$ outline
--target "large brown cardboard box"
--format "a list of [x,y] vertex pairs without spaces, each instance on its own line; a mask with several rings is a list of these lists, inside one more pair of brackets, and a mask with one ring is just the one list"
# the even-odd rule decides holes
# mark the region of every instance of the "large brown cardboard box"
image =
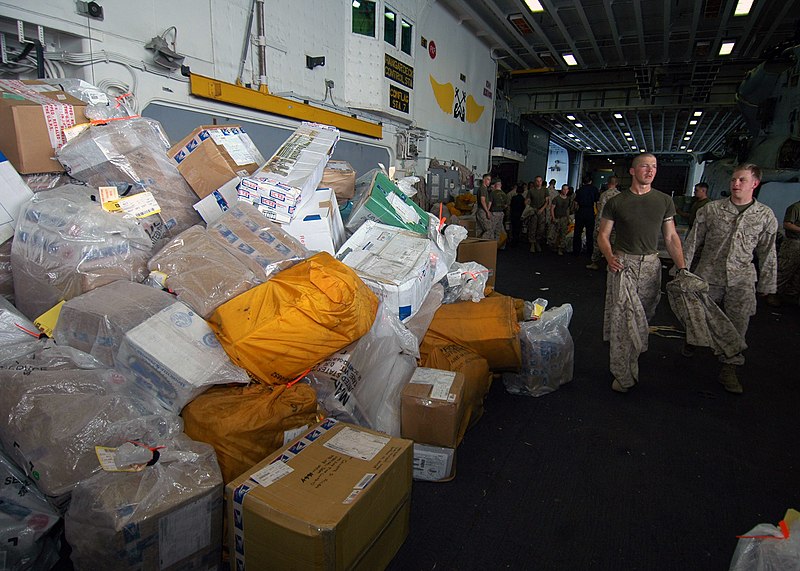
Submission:
[[55,149],[60,148],[67,140],[63,130],[86,121],[84,110],[87,104],[53,86],[33,80],[0,80],[0,149],[20,174],[26,174],[48,172],[63,172],[64,168],[55,157]]
[[355,192],[356,172],[348,162],[336,160],[329,160],[323,172],[323,177],[318,187],[329,187],[333,190],[337,198],[343,202],[353,198]]
[[384,569],[405,540],[408,530],[412,468],[412,442],[353,425],[326,419],[287,446],[226,485],[226,510],[229,517],[229,542],[231,567],[235,569]]
[[197,128],[167,151],[167,155],[200,199],[208,196],[234,177],[251,175],[257,168],[266,161],[255,146],[250,138],[239,125],[208,125]]
[[408,384],[403,389],[401,395],[401,437],[413,440],[418,443],[450,448],[456,448],[460,443],[466,430],[469,419],[466,405],[464,376],[460,373],[422,367],[418,367]]
[[487,286],[494,286],[495,282],[497,251],[497,241],[479,238],[474,238],[468,237],[461,242],[458,247],[456,261],[463,262],[474,261],[491,270],[487,282]]

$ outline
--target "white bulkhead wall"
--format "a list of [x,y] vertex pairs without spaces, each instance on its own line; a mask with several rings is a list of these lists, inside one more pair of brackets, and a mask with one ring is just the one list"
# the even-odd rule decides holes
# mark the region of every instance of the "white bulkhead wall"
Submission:
[[[368,38],[352,33],[352,0],[268,0],[264,2],[267,81],[270,93],[384,123],[383,141],[342,133],[344,139],[385,146],[400,172],[424,174],[430,157],[445,161],[455,160],[482,172],[488,168],[496,68],[489,49],[438,4],[427,0],[376,0],[376,38]],[[189,96],[187,78],[152,64],[152,53],[143,46],[154,37],[161,35],[182,55],[192,72],[234,84],[239,69],[251,0],[138,0],[134,2],[98,1],[105,11],[103,21],[77,14],[75,0],[27,0],[23,2],[0,2],[1,31],[10,39],[16,38],[16,21],[23,22],[26,37],[37,37],[37,26],[43,27],[46,51],[66,54],[53,70],[105,87],[134,89],[140,111],[153,101],[190,109],[201,109],[277,126],[292,126],[293,121],[242,108],[234,108]],[[412,54],[408,55],[383,41],[383,18],[386,5],[413,25]],[[392,59],[413,70],[413,89],[390,78],[386,67]],[[251,43],[243,76],[245,83],[258,80]],[[390,101],[391,94],[408,93],[408,108],[399,110]],[[308,70],[305,56],[325,56],[325,64]]]

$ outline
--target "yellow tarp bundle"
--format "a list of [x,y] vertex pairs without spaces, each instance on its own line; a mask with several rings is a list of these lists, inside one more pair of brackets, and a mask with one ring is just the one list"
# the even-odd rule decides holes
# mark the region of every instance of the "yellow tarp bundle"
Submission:
[[520,330],[513,298],[501,295],[493,295],[476,303],[468,301],[442,305],[437,311],[419,349],[421,354],[430,353],[434,348],[454,344],[469,348],[487,360],[492,371],[517,370],[521,367],[521,349],[518,335]]
[[325,358],[363,336],[373,324],[377,310],[378,300],[353,270],[324,251],[279,273],[266,282],[238,296],[218,307],[209,319],[209,324],[227,353],[234,362],[266,384],[283,384],[291,381]]
[[472,426],[482,417],[484,397],[488,394],[493,379],[487,360],[476,353],[464,347],[456,345],[447,345],[434,348],[420,359],[420,366],[436,369],[459,372],[465,377],[465,405],[470,419],[468,426]]
[[316,422],[317,401],[314,389],[305,384],[267,386],[259,383],[253,383],[247,386],[212,387],[189,403],[182,412],[186,434],[193,439],[210,444],[214,447],[224,480],[227,483],[253,466],[271,453],[284,445],[284,433]]

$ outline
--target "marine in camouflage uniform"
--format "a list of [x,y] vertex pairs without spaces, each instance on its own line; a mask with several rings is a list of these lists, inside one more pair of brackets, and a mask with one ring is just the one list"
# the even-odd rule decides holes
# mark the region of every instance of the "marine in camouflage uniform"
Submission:
[[777,291],[783,297],[792,299],[793,303],[797,303],[800,296],[800,200],[787,208],[783,222],[785,237],[778,254]]
[[[661,262],[658,255],[658,234],[662,232],[667,249],[679,270],[684,270],[683,255],[680,239],[674,227],[675,207],[670,197],[651,187],[657,171],[657,159],[646,152],[634,158],[630,172],[633,178],[631,188],[610,199],[604,207],[598,237],[599,246],[608,264],[604,318],[604,340],[610,342],[610,369],[614,378],[611,389],[624,394],[637,383],[639,376],[638,357],[648,346],[648,321],[653,318],[661,293]],[[612,230],[616,230],[616,239],[613,249],[610,240]]]
[[[754,165],[743,165],[735,170],[731,179],[731,196],[711,203],[697,211],[695,222],[686,239],[684,247],[686,266],[690,266],[697,251],[702,249],[695,273],[709,283],[709,297],[718,304],[744,339],[752,315],[756,313],[756,293],[771,294],[776,292],[777,259],[775,248],[777,221],[771,209],[753,199],[753,192],[760,182],[760,169]],[[744,363],[744,356],[740,353],[729,357],[722,355],[718,358],[723,365],[719,378],[728,392],[741,393],[742,389],[735,368]],[[754,252],[759,262],[758,275],[754,263]]]
[[545,238],[549,200],[548,189],[543,186],[543,177],[537,176],[532,186],[529,187],[525,194],[526,204],[531,207],[534,211],[527,221],[527,235],[530,246],[530,252],[539,252],[543,251],[542,243]]
[[[604,206],[609,200],[620,193],[620,190],[617,188],[618,180],[616,176],[609,177],[609,186],[606,191],[601,193],[597,206],[596,222],[593,236],[594,240],[593,253],[592,251],[591,263],[586,266],[589,269],[600,270],[600,263],[603,259],[603,255],[600,251],[597,239],[601,219]],[[610,240],[613,246],[615,236],[612,230]]]

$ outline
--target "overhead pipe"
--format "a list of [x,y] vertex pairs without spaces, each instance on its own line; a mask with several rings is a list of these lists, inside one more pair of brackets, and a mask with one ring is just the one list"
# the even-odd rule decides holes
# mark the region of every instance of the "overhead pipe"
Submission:
[[257,33],[256,44],[257,48],[257,59],[259,74],[258,82],[259,86],[259,91],[263,93],[268,93],[268,89],[266,71],[266,51],[265,28],[264,5],[264,0],[255,0],[256,4],[256,11]]

